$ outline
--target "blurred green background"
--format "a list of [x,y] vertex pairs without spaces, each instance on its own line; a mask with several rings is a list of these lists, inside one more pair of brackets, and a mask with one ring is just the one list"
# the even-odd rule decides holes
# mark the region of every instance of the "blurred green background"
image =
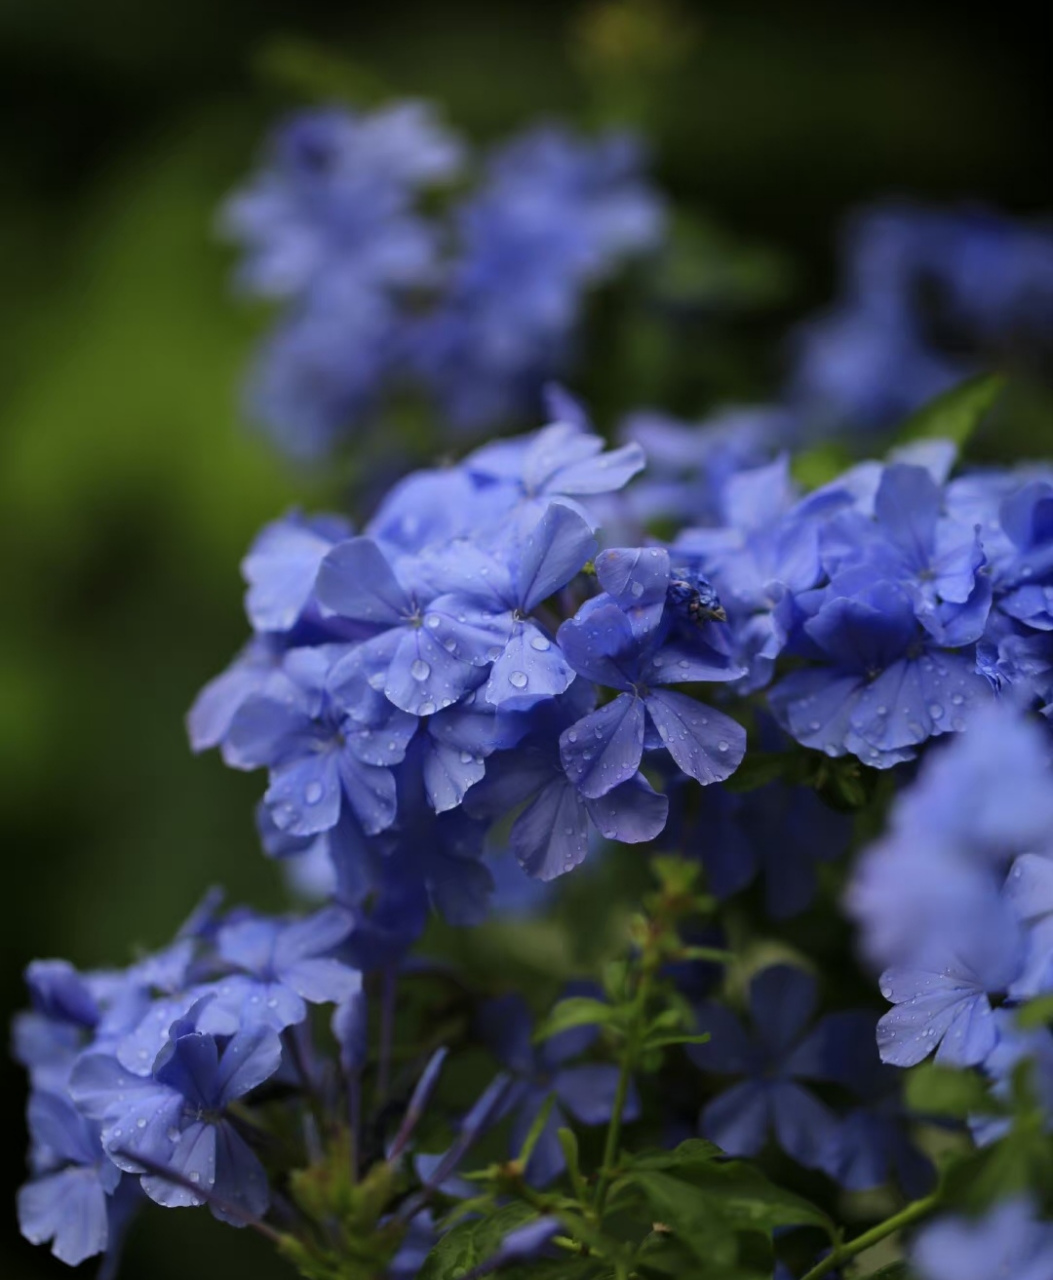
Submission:
[[[209,883],[224,882],[234,898],[274,907],[282,896],[278,875],[257,853],[250,812],[261,783],[189,754],[181,720],[197,688],[224,664],[244,636],[237,562],[259,524],[289,505],[334,502],[323,479],[292,470],[238,421],[238,378],[259,320],[228,297],[229,257],[211,234],[216,203],[246,171],[263,129],[295,99],[296,82],[344,75],[327,60],[350,58],[355,84],[437,99],[453,123],[479,139],[494,138],[542,113],[585,119],[618,115],[647,125],[661,182],[684,204],[747,243],[771,247],[792,267],[767,312],[711,317],[697,331],[699,373],[674,408],[690,413],[729,389],[763,396],[777,373],[773,336],[832,290],[834,233],[847,207],[889,192],[945,201],[974,196],[1026,216],[1053,207],[1048,153],[1049,40],[1046,15],[1014,3],[974,12],[946,3],[861,5],[728,0],[671,9],[676,55],[572,5],[421,0],[369,7],[312,0],[4,1],[0,6],[0,262],[7,319],[0,330],[0,516],[5,560],[0,662],[0,738],[7,909],[0,932],[0,993],[5,1021],[22,1000],[20,970],[32,956],[63,955],[84,966],[126,961],[137,947],[161,944]],[[286,1274],[260,1244],[197,1215],[153,1210],[134,1229],[124,1275],[152,1280]],[[2,1278],[24,1280],[66,1272],[15,1234],[12,1194],[22,1175],[24,1093],[20,1073],[3,1063]],[[599,389],[601,418],[617,406]],[[733,374],[710,373],[725,355]]]

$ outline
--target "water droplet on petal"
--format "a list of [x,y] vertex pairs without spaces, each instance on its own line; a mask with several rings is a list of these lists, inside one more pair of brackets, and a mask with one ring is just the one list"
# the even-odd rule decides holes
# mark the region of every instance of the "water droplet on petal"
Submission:
[[520,671],[513,671],[508,678],[510,683],[516,688],[521,689],[525,688],[528,682],[528,676],[524,673]]
[[631,594],[636,598],[640,598],[644,593],[644,587],[642,583],[638,581],[633,581],[630,587]]
[[727,752],[729,748],[728,742],[724,740],[718,741],[718,750],[722,753]]
[[531,637],[531,647],[537,651],[542,652],[549,650],[551,645],[548,639],[538,633]]
[[568,739],[571,743],[575,743],[578,739],[578,733],[574,730],[570,730],[568,733]]
[[421,703],[418,709],[418,714],[421,716],[429,716],[435,713],[436,707],[434,702],[430,701],[426,701]]
[[416,658],[411,665],[410,670],[412,677],[419,681],[423,681],[427,679],[431,673],[430,665],[422,659]]
[[180,1134],[179,1129],[173,1126],[168,1129],[166,1135],[169,1141],[174,1143],[179,1140]]
[[320,782],[315,781],[308,784],[305,790],[305,799],[308,804],[316,804],[321,800],[323,793],[323,788]]
[[930,716],[933,720],[940,720],[944,714],[944,708],[939,704],[933,703],[928,708]]
[[466,764],[471,763],[474,758],[471,752],[466,750],[462,750],[459,757],[461,763]]
[[434,629],[438,628],[441,624],[441,618],[436,614],[432,613],[427,615],[425,619],[425,623],[429,628]]

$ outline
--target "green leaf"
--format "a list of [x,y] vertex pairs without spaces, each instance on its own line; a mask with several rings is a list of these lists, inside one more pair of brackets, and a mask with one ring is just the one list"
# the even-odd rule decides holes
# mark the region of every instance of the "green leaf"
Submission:
[[910,416],[902,425],[896,435],[896,444],[900,445],[923,439],[948,439],[961,448],[969,439],[1004,388],[1005,380],[1000,374],[984,374],[965,381],[934,399]]
[[769,1237],[777,1226],[816,1225],[834,1240],[837,1228],[822,1211],[801,1197],[770,1182],[760,1171],[742,1162],[714,1162],[712,1145],[695,1140],[681,1145],[673,1153],[647,1153],[643,1160],[632,1161],[617,1187],[636,1186],[643,1193],[654,1212],[700,1257],[713,1244],[714,1232],[761,1233]]
[[991,1097],[983,1078],[973,1071],[958,1070],[929,1062],[912,1070],[907,1077],[906,1098],[909,1108],[920,1113],[952,1117],[962,1119],[973,1113],[998,1110]]
[[548,1017],[537,1030],[534,1037],[535,1041],[540,1042],[560,1033],[580,1026],[611,1024],[619,1019],[621,1011],[602,1001],[587,997],[570,997],[556,1004]]
[[1053,1023],[1053,995],[1043,995],[1028,1002],[1017,1011],[1015,1021],[1020,1028],[1028,1030],[1040,1028],[1049,1024]]
[[497,1210],[486,1217],[460,1223],[440,1239],[428,1255],[418,1276],[418,1280],[457,1280],[473,1268],[488,1260],[497,1251],[506,1235],[514,1229],[537,1217],[536,1209],[521,1203],[514,1203]]
[[705,1139],[688,1139],[672,1150],[660,1149],[646,1149],[624,1160],[624,1166],[627,1170],[677,1172],[687,1178],[692,1170],[709,1163],[723,1154],[719,1147]]
[[641,1048],[645,1051],[677,1045],[690,1044],[702,1044],[710,1041],[710,1034],[665,1033],[657,1032],[644,1038]]
[[896,1261],[867,1276],[864,1280],[909,1280],[911,1274],[906,1263],[902,1261]]

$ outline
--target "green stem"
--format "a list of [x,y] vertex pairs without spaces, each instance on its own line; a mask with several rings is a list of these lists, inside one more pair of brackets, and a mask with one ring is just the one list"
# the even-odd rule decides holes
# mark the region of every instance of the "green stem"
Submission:
[[595,1209],[598,1218],[602,1217],[603,1209],[617,1159],[621,1134],[622,1119],[629,1088],[636,1063],[640,1024],[646,1012],[652,974],[652,969],[648,957],[644,957],[641,978],[633,1000],[632,1017],[627,1028],[619,1077],[610,1121],[608,1126],[602,1163],[596,1192]]
[[835,1268],[903,1228],[928,1215],[938,1204],[939,1198],[936,1193],[909,1205],[896,1214],[847,1243],[840,1244],[825,1258],[809,1271],[801,1280],[819,1280]]

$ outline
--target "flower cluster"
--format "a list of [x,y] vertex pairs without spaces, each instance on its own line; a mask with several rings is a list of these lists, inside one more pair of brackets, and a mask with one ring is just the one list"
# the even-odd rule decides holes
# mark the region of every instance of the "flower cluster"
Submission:
[[510,420],[536,408],[542,383],[568,364],[586,291],[611,276],[626,258],[656,245],[663,226],[662,202],[643,180],[640,149],[628,136],[611,133],[591,140],[554,126],[535,128],[510,140],[482,163],[475,188],[452,202],[445,214],[424,212],[421,195],[465,175],[469,150],[420,103],[403,103],[366,114],[335,108],[293,116],[274,133],[264,169],[226,205],[222,226],[246,251],[238,277],[243,290],[283,303],[282,319],[259,355],[250,388],[250,410],[286,451],[303,456],[324,455],[341,436],[368,421],[401,385],[419,386],[454,426],[475,429]]
[[977,371],[1008,359],[1033,364],[1048,354],[1053,325],[1053,231],[1047,226],[1028,226],[985,209],[942,210],[891,203],[862,211],[849,226],[845,237],[842,294],[828,313],[803,324],[792,339],[793,368],[787,397],[813,427],[874,429],[888,426]]
[[[882,1059],[901,1067],[914,1065],[935,1051],[938,1061],[958,1066],[979,1066],[1006,1089],[1013,1070],[1023,1056],[1033,1056],[1042,1074],[1053,1064],[1053,1033],[1044,1028],[1023,1035],[1016,1025],[1012,1007],[1053,991],[1053,768],[1048,737],[1004,703],[986,709],[967,734],[926,760],[915,785],[896,801],[887,835],[865,853],[853,883],[849,905],[860,924],[867,956],[884,967],[880,990],[894,1006],[877,1025]],[[977,1127],[982,1141],[998,1134],[999,1124],[985,1122]],[[1053,1075],[1039,1082],[1045,1096],[1053,1099]]]
[[80,973],[64,961],[35,961],[26,972],[33,1008],[15,1019],[14,1047],[32,1082],[29,1116],[33,1179],[19,1195],[22,1232],[37,1244],[52,1239],[55,1256],[73,1265],[96,1253],[118,1250],[123,1227],[142,1194],[166,1207],[208,1204],[217,1217],[236,1226],[263,1216],[269,1204],[268,1178],[247,1134],[240,1102],[270,1083],[276,1087],[291,1065],[283,1060],[306,1028],[308,1004],[345,1004],[360,996],[362,976],[336,954],[353,926],[348,914],[332,907],[300,921],[265,918],[243,909],[220,916],[208,901],[168,948],[123,970]]
[[745,673],[730,656],[723,611],[703,581],[683,578],[665,546],[597,549],[595,511],[644,465],[638,445],[607,452],[565,399],[564,416],[532,437],[483,447],[454,468],[412,475],[391,493],[358,537],[338,522],[291,517],[266,529],[245,561],[248,612],[257,634],[231,668],[204,690],[189,718],[195,747],[219,745],[228,764],[271,771],[260,819],[269,851],[291,855],[324,841],[341,901],[351,909],[395,883],[403,897],[416,891],[456,923],[478,921],[492,881],[483,859],[486,829],[523,804],[508,840],[527,873],[545,881],[573,869],[586,855],[590,830],[630,844],[653,839],[664,827],[668,803],[640,771],[645,758],[669,759],[679,772],[705,785],[729,777],[745,752],[745,730],[725,713],[677,690],[675,685],[727,684]]

